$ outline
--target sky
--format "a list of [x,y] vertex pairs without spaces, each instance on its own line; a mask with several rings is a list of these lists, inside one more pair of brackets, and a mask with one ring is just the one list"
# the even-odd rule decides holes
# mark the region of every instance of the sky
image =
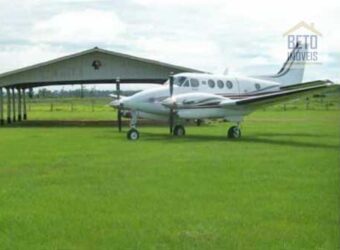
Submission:
[[299,0],[272,1],[264,0],[249,1],[237,0],[110,0],[0,0],[0,73],[74,53],[97,46],[106,49],[216,73],[221,73],[227,68],[233,73],[246,75],[273,74],[277,72],[287,57],[287,41],[283,34],[299,22],[303,21],[314,26],[323,35],[319,39],[320,64],[308,65],[305,74],[305,80],[326,79],[340,81],[340,33],[338,29],[340,22],[340,1],[336,0],[311,1]]

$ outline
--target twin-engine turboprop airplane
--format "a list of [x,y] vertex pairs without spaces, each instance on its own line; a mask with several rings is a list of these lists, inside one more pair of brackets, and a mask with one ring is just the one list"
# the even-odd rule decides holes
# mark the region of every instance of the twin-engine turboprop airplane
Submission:
[[120,112],[129,111],[131,114],[130,129],[127,134],[127,138],[131,140],[136,140],[140,137],[136,125],[139,117],[147,119],[169,121],[171,133],[176,136],[185,136],[185,130],[184,125],[187,120],[206,119],[216,119],[220,118],[237,124],[230,127],[227,134],[229,138],[239,138],[241,135],[240,125],[244,117],[259,108],[317,93],[332,90],[340,86],[328,80],[320,80],[309,82],[302,82],[304,73],[305,61],[300,59],[306,57],[308,52],[307,45],[297,44],[282,67],[277,74],[265,76],[255,76],[247,77],[201,73],[181,73],[170,77],[163,86],[145,90],[129,97],[123,97],[118,100],[114,100],[110,105],[120,109]]

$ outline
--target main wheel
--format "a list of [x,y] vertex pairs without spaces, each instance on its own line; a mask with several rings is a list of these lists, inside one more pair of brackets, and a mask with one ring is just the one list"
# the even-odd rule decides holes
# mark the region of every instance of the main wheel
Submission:
[[184,126],[180,125],[176,125],[174,128],[173,133],[175,136],[184,136],[185,134],[185,130]]
[[138,140],[139,138],[139,133],[137,129],[132,128],[132,129],[129,130],[127,134],[127,138],[130,140]]
[[235,138],[240,138],[241,136],[241,131],[238,126],[233,126],[229,128],[228,133],[228,138],[237,139]]

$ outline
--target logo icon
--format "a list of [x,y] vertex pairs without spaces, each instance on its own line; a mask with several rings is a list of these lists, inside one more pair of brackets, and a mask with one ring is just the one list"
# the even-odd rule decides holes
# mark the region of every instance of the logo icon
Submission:
[[95,60],[92,62],[92,66],[95,70],[99,70],[99,69],[102,65],[101,61],[99,60]]
[[297,61],[309,63],[319,63],[319,57],[320,39],[322,36],[321,32],[315,28],[314,23],[308,24],[303,21],[301,21],[286,31],[283,35],[287,40],[287,44],[288,54],[299,44],[300,50],[295,53],[294,56]]

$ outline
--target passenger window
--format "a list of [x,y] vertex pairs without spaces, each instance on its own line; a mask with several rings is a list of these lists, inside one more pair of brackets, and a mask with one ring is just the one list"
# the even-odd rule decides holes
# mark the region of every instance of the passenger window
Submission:
[[208,84],[210,88],[214,88],[215,86],[215,82],[214,81],[210,79],[209,81],[208,79]]
[[191,78],[190,81],[191,87],[195,87],[194,88],[199,86],[199,81],[196,79]]
[[255,83],[255,88],[256,90],[260,90],[261,89],[261,85],[259,83]]
[[222,89],[224,86],[224,82],[220,80],[217,81],[217,86]]
[[227,81],[226,84],[227,88],[229,89],[233,88],[233,83],[231,81]]

